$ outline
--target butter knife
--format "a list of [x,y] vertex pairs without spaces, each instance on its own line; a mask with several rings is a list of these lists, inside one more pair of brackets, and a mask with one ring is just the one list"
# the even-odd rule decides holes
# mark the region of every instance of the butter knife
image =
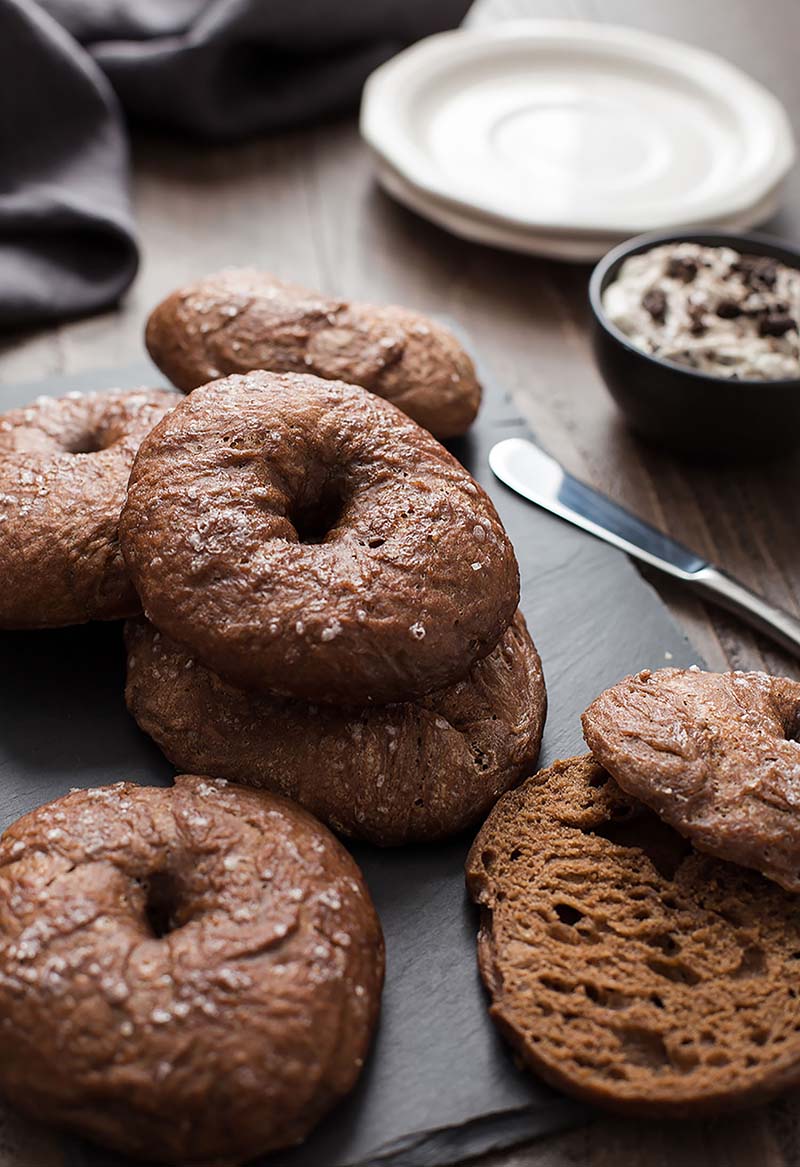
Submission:
[[631,556],[685,583],[702,596],[737,614],[792,653],[800,655],[800,620],[757,594],[719,568],[617,504],[606,496],[568,474],[559,463],[529,440],[512,438],[497,443],[490,452],[489,460],[492,471],[504,484],[526,499],[624,551]]

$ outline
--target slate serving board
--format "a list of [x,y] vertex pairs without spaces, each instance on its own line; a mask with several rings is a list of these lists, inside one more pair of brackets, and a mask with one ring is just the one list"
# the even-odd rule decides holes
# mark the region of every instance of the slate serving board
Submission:
[[[463,863],[470,839],[463,837],[438,846],[385,851],[359,845],[351,848],[365,873],[383,923],[387,945],[387,976],[380,1029],[357,1091],[322,1124],[301,1149],[269,1158],[270,1167],[352,1167],[377,1163],[421,1167],[451,1163],[583,1120],[588,1112],[517,1069],[489,1021],[474,958],[476,917],[464,893]],[[653,591],[623,555],[517,498],[492,477],[486,457],[495,440],[525,434],[525,426],[508,396],[490,387],[476,428],[452,448],[492,496],[516,548],[521,568],[523,609],[543,659],[550,701],[541,763],[584,751],[578,715],[602,688],[639,668],[693,664],[698,658]],[[0,634],[0,823],[3,828],[22,813],[69,790],[125,779],[166,786],[173,770],[127,715],[123,699],[124,661],[119,624],[45,632]],[[162,382],[151,365],[0,387],[0,411],[29,401],[36,395]],[[123,1167],[123,1159],[70,1139],[66,1154],[71,1167]]]

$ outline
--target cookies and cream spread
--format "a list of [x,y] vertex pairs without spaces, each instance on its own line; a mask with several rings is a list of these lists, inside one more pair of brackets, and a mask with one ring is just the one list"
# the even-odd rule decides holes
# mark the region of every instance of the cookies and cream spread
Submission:
[[800,376],[800,271],[770,257],[742,254],[730,247],[681,242],[666,244],[627,258],[603,296],[603,307],[609,319],[643,352],[688,366],[714,376],[733,379],[777,380]]

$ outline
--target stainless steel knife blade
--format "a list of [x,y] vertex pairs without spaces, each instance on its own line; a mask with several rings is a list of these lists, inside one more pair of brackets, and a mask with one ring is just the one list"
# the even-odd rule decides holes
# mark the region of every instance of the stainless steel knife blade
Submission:
[[491,469],[498,479],[521,496],[657,569],[688,584],[695,590],[741,616],[759,630],[796,654],[800,653],[800,620],[758,595],[713,564],[565,471],[558,462],[529,440],[513,438],[499,442],[492,448],[489,458]]

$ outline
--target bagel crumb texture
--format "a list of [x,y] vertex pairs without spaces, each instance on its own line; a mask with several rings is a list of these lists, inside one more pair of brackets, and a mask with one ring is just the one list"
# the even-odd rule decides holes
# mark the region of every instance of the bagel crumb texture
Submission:
[[326,296],[253,269],[227,269],[174,292],[153,310],[147,324],[146,341],[151,357],[176,386],[187,392],[223,375],[261,369],[283,372],[309,373],[327,379],[357,384],[393,403],[442,440],[466,432],[478,412],[482,393],[471,360],[453,334],[439,323],[407,308],[353,303]]
[[800,682],[756,672],[711,673],[693,669],[664,669],[631,675],[602,693],[583,714],[584,736],[595,757],[629,793],[640,799],[702,850],[758,870],[793,892],[800,889]]
[[41,397],[27,406],[0,414],[0,617],[0,629],[54,627],[120,618],[140,611],[139,600],[129,580],[119,544],[118,522],[134,457],[142,439],[181,397],[164,389],[135,389],[93,393],[71,393],[61,398]]
[[324,1113],[353,1086],[360,1072],[377,1016],[383,975],[383,943],[378,920],[357,866],[331,834],[296,805],[270,795],[202,777],[181,776],[170,789],[125,784],[74,792],[25,816],[4,832],[0,849],[0,1089],[19,1109],[124,1153],[157,1161],[231,1164],[301,1141]]
[[477,836],[466,864],[469,892],[482,911],[478,947],[480,971],[491,998],[490,1013],[523,1062],[553,1085],[590,1102],[636,1115],[693,1116],[753,1105],[800,1081],[800,906],[798,900],[758,874],[704,855],[618,786],[590,755],[556,763],[502,798]]
[[540,661],[520,611],[494,650],[474,665],[466,678],[417,702],[352,710],[247,692],[230,685],[142,619],[129,622],[126,629],[128,664],[126,699],[133,716],[178,769],[210,773],[291,797],[340,832],[385,846],[446,837],[477,822],[500,795],[535,766],[544,724],[546,697]]

